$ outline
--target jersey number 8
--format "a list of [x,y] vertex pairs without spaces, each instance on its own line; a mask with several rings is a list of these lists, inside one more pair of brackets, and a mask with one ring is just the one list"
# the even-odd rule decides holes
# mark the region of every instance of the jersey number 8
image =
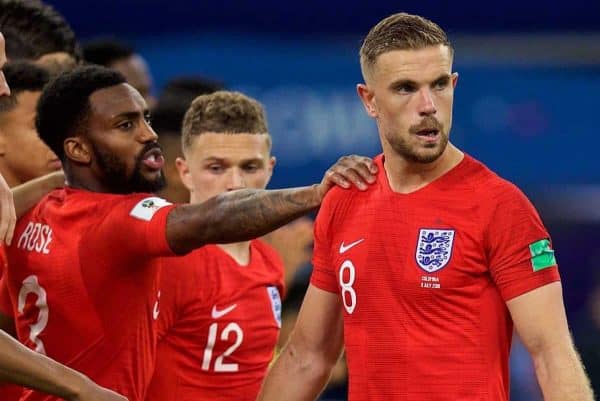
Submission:
[[[355,271],[355,267],[350,260],[345,260],[342,265],[339,271],[339,279],[340,285],[342,290],[341,295],[344,307],[348,314],[352,314],[356,306],[357,300],[357,295],[353,287],[352,287],[355,281],[356,272]],[[348,278],[345,281],[345,275]]]

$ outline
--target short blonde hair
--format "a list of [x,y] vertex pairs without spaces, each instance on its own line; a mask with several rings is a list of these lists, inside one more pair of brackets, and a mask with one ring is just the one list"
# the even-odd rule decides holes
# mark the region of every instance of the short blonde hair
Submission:
[[398,13],[389,16],[382,20],[370,30],[364,40],[360,50],[360,61],[362,74],[364,79],[375,64],[379,56],[384,53],[395,50],[416,50],[431,46],[442,45],[448,46],[452,52],[452,47],[445,32],[435,23],[420,16],[404,13]]
[[193,138],[204,133],[244,134],[256,134],[267,135],[269,148],[271,144],[264,108],[260,102],[239,92],[227,91],[218,91],[210,94],[198,96],[192,103],[184,116],[182,132],[182,146],[184,152],[191,147]]

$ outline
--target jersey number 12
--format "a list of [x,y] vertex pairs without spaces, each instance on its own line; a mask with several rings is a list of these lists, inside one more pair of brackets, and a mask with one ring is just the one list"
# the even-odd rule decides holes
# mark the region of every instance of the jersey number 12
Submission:
[[[225,363],[224,361],[225,357],[231,356],[234,351],[242,345],[244,335],[240,326],[236,322],[231,322],[221,331],[220,340],[223,341],[228,341],[231,334],[235,339],[235,343],[229,347],[226,351],[215,359],[214,366],[214,372],[239,372],[239,365],[236,363]],[[203,357],[202,370],[209,371],[212,359],[213,351],[217,339],[218,323],[214,322],[209,326],[209,330],[207,343]]]

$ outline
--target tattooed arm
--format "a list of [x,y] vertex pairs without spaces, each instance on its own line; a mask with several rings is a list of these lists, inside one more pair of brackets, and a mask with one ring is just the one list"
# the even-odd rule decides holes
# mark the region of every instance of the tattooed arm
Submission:
[[278,190],[239,190],[216,196],[201,204],[179,206],[169,213],[167,224],[167,239],[172,250],[177,253],[185,253],[209,243],[225,243],[249,240],[265,234],[317,208],[328,190],[335,184],[347,189],[353,184],[363,191],[367,187],[366,183],[374,183],[377,168],[371,159],[357,156],[349,156],[342,158],[327,171],[321,183],[306,187]]

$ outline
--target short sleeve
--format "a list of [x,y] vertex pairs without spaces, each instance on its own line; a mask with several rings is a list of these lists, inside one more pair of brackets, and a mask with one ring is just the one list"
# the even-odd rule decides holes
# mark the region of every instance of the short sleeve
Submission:
[[506,182],[493,198],[494,204],[492,214],[487,226],[486,250],[492,277],[505,301],[550,283],[560,280],[557,264],[550,237],[537,212],[531,203],[523,193],[512,184]]
[[101,244],[105,252],[109,252],[117,258],[120,254],[125,258],[147,258],[174,255],[167,242],[166,229],[167,216],[175,206],[160,198],[138,194],[124,197],[109,205],[100,211],[105,214],[100,224],[96,227],[90,227],[84,240],[97,244]]
[[338,285],[333,268],[334,264],[331,258],[331,223],[333,219],[333,211],[332,190],[330,192],[323,203],[315,221],[314,228],[314,248],[312,261],[313,265],[313,271],[311,277],[311,284],[325,291],[336,293],[338,292]]

